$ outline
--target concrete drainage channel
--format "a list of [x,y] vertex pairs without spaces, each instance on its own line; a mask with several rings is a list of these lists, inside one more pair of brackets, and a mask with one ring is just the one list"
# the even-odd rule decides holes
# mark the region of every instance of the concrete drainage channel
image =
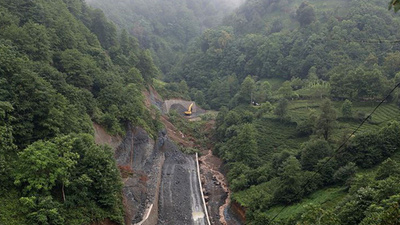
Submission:
[[181,151],[177,150],[175,145],[175,148],[166,148],[165,155],[165,160],[163,168],[161,182],[159,198],[159,217],[158,224],[173,225],[185,225],[189,224],[210,225],[208,217],[207,209],[202,191],[201,183],[199,177],[199,172],[198,157],[194,158],[193,156],[185,155]]
[[[158,220],[158,224],[180,224],[211,225],[203,192],[200,177],[200,171],[198,158],[198,154],[195,155],[196,166],[192,156],[185,155],[182,153],[175,152],[172,154],[167,154],[167,160],[171,160],[163,168],[162,177],[160,177],[161,183],[159,187],[159,197],[158,199],[159,205],[151,204],[146,210],[142,221],[134,225],[149,225],[156,224],[157,214],[160,214]],[[169,159],[176,159],[176,164],[171,165],[172,160]],[[184,172],[187,171],[186,176],[182,176],[182,172]],[[189,207],[191,212],[191,219],[189,212]],[[180,192],[185,188],[185,192]]]

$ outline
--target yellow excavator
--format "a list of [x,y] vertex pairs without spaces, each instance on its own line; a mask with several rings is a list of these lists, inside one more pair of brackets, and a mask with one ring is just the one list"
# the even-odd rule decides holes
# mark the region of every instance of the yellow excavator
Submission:
[[192,108],[194,103],[191,103],[189,107],[188,106],[188,110],[184,112],[185,115],[190,116],[192,113]]

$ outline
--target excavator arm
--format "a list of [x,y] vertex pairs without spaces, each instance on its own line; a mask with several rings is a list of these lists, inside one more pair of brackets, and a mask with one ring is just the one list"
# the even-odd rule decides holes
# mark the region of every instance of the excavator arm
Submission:
[[188,106],[188,110],[184,112],[186,116],[187,115],[191,115],[192,113],[192,108],[194,103],[191,103],[189,107]]

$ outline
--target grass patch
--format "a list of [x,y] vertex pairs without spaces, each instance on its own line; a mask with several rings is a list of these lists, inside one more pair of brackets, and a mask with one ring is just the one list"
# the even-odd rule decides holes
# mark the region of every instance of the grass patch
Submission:
[[[325,208],[330,209],[336,206],[347,194],[342,187],[331,187],[329,188],[322,189],[315,192],[306,198],[305,198],[300,202],[296,204],[291,205],[287,207],[279,214],[277,218],[281,219],[285,219],[296,216],[304,211],[304,206],[308,204],[318,204]],[[270,208],[267,212],[267,216],[273,217],[281,211],[284,206],[278,206]]]
[[[340,130],[353,130],[357,128],[360,124],[363,118],[359,118],[357,117],[360,113],[368,116],[378,104],[378,102],[353,102],[353,106],[352,110],[354,119],[342,119],[341,108],[343,102],[336,101],[338,102],[332,102],[335,109],[336,109],[338,118],[338,130],[334,133],[341,133]],[[383,126],[388,122],[395,120],[400,120],[400,110],[395,104],[389,103],[383,103],[375,112],[372,116],[372,119],[368,121],[360,128],[359,132],[365,132],[378,129]],[[315,110],[317,114],[320,113],[319,106],[322,104],[323,100],[319,99],[317,100],[298,100],[290,101],[288,108],[288,114],[293,122],[299,123],[298,122],[306,120],[311,110]]]
[[303,142],[307,141],[308,137],[298,138],[296,128],[297,124],[292,122],[287,122],[272,118],[265,118],[255,121],[254,125],[257,131],[257,142],[260,149],[260,155],[265,158],[268,162],[272,153],[279,152],[285,149],[291,150],[294,152],[298,150]]

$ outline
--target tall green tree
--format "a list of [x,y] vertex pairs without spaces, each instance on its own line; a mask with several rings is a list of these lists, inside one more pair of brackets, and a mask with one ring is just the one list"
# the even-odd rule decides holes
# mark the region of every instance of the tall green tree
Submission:
[[285,117],[287,114],[288,110],[287,108],[289,103],[287,99],[283,98],[279,100],[277,106],[275,107],[274,114],[278,116],[281,119],[285,118]]
[[327,141],[318,139],[319,140],[312,140],[303,144],[301,148],[301,162],[302,168],[307,170],[311,170],[315,169],[318,162],[320,160],[331,155],[332,153],[331,147],[329,145]]
[[61,188],[60,192],[62,192],[63,199],[65,202],[65,194],[64,187],[69,185],[70,174],[76,164],[79,157],[77,153],[72,152],[72,146],[73,140],[68,137],[61,138],[55,138],[53,142],[47,141],[48,142],[38,141],[29,146],[18,154],[17,168],[15,174],[15,185],[23,185],[25,194],[29,196],[40,195],[49,195],[51,190],[57,185],[57,181],[61,183]]
[[250,75],[245,78],[240,87],[240,89],[238,93],[238,101],[241,103],[247,103],[251,104],[251,100],[252,102],[254,100],[255,92],[255,82],[253,78]]
[[151,54],[149,50],[144,50],[139,56],[139,61],[137,67],[141,73],[144,79],[147,84],[152,84],[153,77],[154,78],[155,78],[159,75],[159,71],[158,69],[155,65],[151,56]]
[[289,156],[283,163],[279,177],[280,177],[280,184],[277,190],[275,191],[274,196],[275,200],[280,203],[289,204],[299,200],[303,195],[304,191],[301,186],[302,184],[301,173],[301,169],[300,162],[293,156]]
[[312,6],[307,2],[303,2],[299,7],[296,12],[297,19],[302,27],[310,24],[316,20],[316,18],[313,6]]
[[226,154],[228,154],[228,158],[232,161],[238,162],[242,162],[246,165],[252,167],[256,167],[258,164],[257,154],[258,152],[258,148],[256,140],[256,132],[254,127],[252,124],[246,123],[239,127],[237,132],[237,136],[228,143],[230,147],[230,151]]
[[353,117],[352,106],[352,102],[347,99],[346,99],[342,105],[341,110],[342,112],[342,116],[345,118],[351,118]]
[[333,107],[331,101],[327,99],[322,103],[321,108],[321,113],[317,119],[315,129],[316,129],[316,133],[320,135],[326,140],[328,140],[332,132],[336,125],[336,120],[337,116],[336,115],[336,111]]

